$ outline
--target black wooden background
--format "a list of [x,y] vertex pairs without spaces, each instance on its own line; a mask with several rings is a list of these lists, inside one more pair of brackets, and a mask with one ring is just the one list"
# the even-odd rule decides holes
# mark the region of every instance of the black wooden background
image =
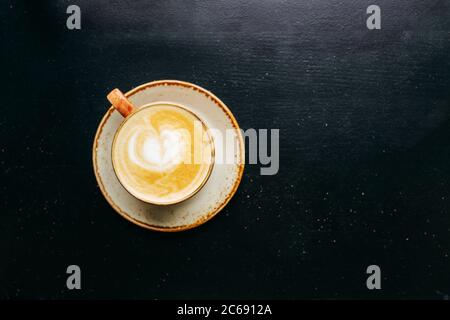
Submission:
[[[108,1],[5,1],[0,4],[2,110],[0,114],[0,298],[11,298],[427,298],[446,299],[450,293],[450,4],[449,0],[380,0],[338,1],[334,0]],[[214,92],[231,108],[242,128],[280,128],[280,170],[276,176],[259,176],[259,165],[247,165],[241,186],[232,201],[216,218],[199,228],[178,234],[164,234],[147,231],[124,220],[107,205],[96,184],[91,161],[91,147],[96,128],[108,105],[105,96],[114,86],[125,90],[156,79],[177,79],[193,82]],[[66,7],[72,3],[81,6],[82,30],[70,32],[66,27]],[[366,287],[366,268],[373,263],[382,267],[382,290],[369,291]],[[73,263],[82,269],[82,289],[70,291],[66,289],[66,268]],[[372,3],[381,6],[381,30],[368,31],[366,8]]]

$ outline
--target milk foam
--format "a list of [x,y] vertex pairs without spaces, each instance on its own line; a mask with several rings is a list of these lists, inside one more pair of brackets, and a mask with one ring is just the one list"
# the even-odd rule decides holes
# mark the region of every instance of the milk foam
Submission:
[[[175,167],[182,162],[187,148],[187,144],[189,143],[179,130],[173,129],[164,129],[159,134],[153,130],[148,130],[148,128],[141,128],[141,130],[136,130],[130,139],[128,146],[128,155],[131,161],[142,168],[153,171],[162,172],[170,171],[171,168]],[[144,143],[138,143],[138,137],[144,133]]]
[[[185,110],[175,106],[162,105],[151,106],[142,110],[131,116],[123,125],[116,137],[113,147],[113,158],[114,168],[119,179],[126,189],[141,200],[157,203],[168,203],[185,198],[198,188],[209,174],[210,170],[210,164],[207,160],[195,162],[200,150],[205,154],[212,156],[212,146],[210,140],[204,140],[202,134],[194,134],[196,117]],[[203,159],[200,155],[197,159]]]

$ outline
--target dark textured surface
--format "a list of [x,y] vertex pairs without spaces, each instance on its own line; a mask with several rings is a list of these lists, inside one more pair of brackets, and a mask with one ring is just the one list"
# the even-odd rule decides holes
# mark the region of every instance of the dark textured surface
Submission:
[[[446,298],[450,292],[450,18],[450,1],[362,1],[154,1],[82,1],[75,1],[82,9],[82,31],[68,31],[65,26],[68,1],[2,1],[0,6],[2,54],[2,111],[0,115],[1,152],[0,292],[0,298]],[[105,96],[114,86],[125,90],[155,79],[178,79],[193,82],[215,92],[232,110],[242,128],[281,128],[281,166],[277,176],[259,176],[259,166],[247,166],[240,189],[225,210],[209,223],[197,229],[177,234],[161,234],[143,230],[125,221],[110,208],[97,187],[91,164],[91,144],[98,124],[107,107]],[[368,31],[365,24],[367,5],[377,3],[382,9],[382,30]],[[82,268],[82,291],[67,291],[65,268],[72,263]],[[381,265],[382,291],[366,290],[366,267],[371,264]]]

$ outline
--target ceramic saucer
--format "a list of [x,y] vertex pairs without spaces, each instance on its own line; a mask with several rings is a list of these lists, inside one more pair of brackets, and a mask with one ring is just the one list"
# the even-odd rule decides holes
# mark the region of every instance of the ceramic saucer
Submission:
[[159,206],[148,204],[135,198],[125,190],[119,182],[113,170],[111,158],[111,146],[116,131],[124,118],[111,106],[102,119],[96,133],[93,146],[93,165],[96,178],[101,191],[108,202],[121,216],[135,224],[148,229],[168,232],[181,231],[193,228],[201,225],[216,215],[230,200],[236,191],[243,175],[245,154],[243,138],[238,125],[232,113],[223,102],[210,92],[196,85],[186,82],[171,80],[161,80],[144,84],[126,93],[126,97],[138,108],[149,103],[160,101],[169,101],[186,106],[201,118],[209,128],[213,128],[222,132],[229,130],[235,130],[235,142],[236,148],[227,149],[227,156],[236,161],[221,163],[216,162],[210,177],[201,190],[192,197],[187,200],[177,204],[165,206]]

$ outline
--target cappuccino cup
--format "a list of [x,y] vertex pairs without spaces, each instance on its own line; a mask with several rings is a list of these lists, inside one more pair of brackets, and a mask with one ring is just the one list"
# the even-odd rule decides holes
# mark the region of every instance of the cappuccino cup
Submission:
[[191,197],[199,191],[207,181],[212,171],[214,163],[214,144],[208,129],[204,122],[194,113],[186,107],[176,103],[165,101],[154,102],[137,108],[131,103],[119,89],[115,89],[108,94],[107,98],[124,118],[115,134],[112,145],[112,162],[114,171],[119,181],[126,190],[137,199],[155,205],[167,205],[179,203]]

